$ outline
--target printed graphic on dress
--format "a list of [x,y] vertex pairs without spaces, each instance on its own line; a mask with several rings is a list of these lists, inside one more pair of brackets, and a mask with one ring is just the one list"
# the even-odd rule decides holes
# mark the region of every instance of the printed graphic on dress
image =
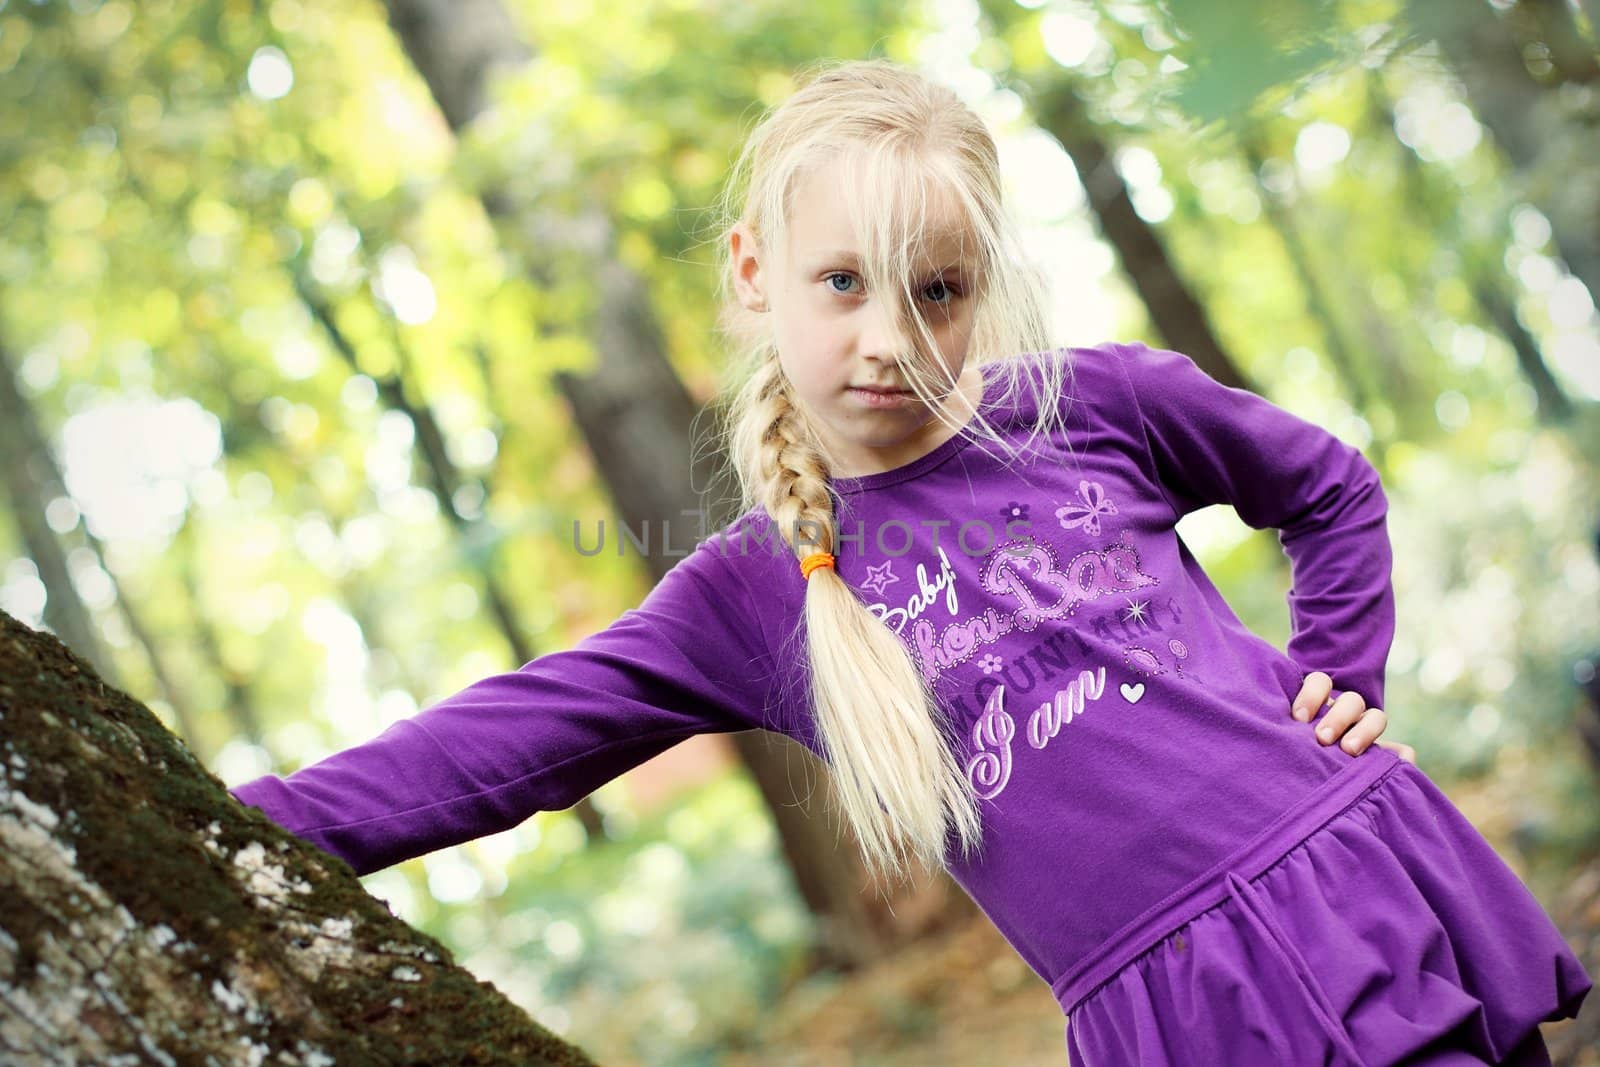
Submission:
[[1124,664],[1138,674],[1148,677],[1167,673],[1169,663],[1177,677],[1199,682],[1200,678],[1192,673],[1186,675],[1183,670],[1184,661],[1190,657],[1187,645],[1179,639],[1173,638],[1167,641],[1164,648],[1156,648],[1144,645],[1131,645],[1124,648]]
[[1005,542],[986,555],[980,570],[980,586],[997,599],[1017,604],[1010,612],[987,606],[980,616],[950,623],[941,629],[924,617],[911,624],[911,650],[925,678],[933,683],[943,672],[982,651],[1013,631],[1033,632],[1042,621],[1075,616],[1079,604],[1159,584],[1157,578],[1141,571],[1138,550],[1121,540],[1103,549],[1086,549],[1075,554],[1063,569],[1050,545],[1036,540]]
[[[866,604],[867,609],[898,635],[902,633],[909,621],[917,619],[942,597],[947,613],[953,617],[959,611],[959,600],[956,588],[957,576],[944,548],[937,547],[938,573],[930,578],[926,563],[918,563],[915,572],[915,590],[909,593],[903,606],[892,606],[886,603]],[[868,565],[869,578],[860,585],[864,589],[869,589],[876,595],[883,596],[885,587],[900,580],[892,571],[894,560],[887,560],[878,567]]]
[[1167,641],[1168,648],[1174,658],[1175,669],[1178,677],[1184,677],[1183,669],[1183,662],[1188,659],[1189,654],[1186,644],[1180,640],[1174,638]]
[[1100,483],[1082,479],[1078,487],[1079,501],[1056,508],[1055,515],[1064,529],[1082,528],[1088,536],[1099,537],[1101,530],[1100,516],[1118,514],[1118,507],[1106,494]]
[[[1016,721],[1005,708],[1006,692],[1004,685],[997,685],[990,694],[983,712],[972,725],[973,754],[964,766],[968,782],[978,799],[995,799],[1010,781],[1013,767],[1012,741],[1016,734]],[[1044,750],[1061,730],[1083,714],[1091,700],[1099,700],[1105,690],[1106,672],[1102,666],[1093,671],[1081,670],[1075,679],[1033,710],[1027,717],[1026,734],[1030,748]]]
[[[1061,546],[1024,534],[991,546],[977,563],[980,593],[975,616],[961,617],[957,575],[945,548],[935,541],[932,557],[916,564],[912,579],[909,561],[897,558],[867,565],[861,593],[886,600],[866,607],[906,644],[922,675],[935,687],[956,723],[977,724],[1002,686],[1014,702],[1082,671],[1090,655],[1116,657],[1131,682],[1120,689],[1120,699],[1130,706],[1144,696],[1143,679],[1169,675],[1197,682],[1187,644],[1179,638],[1184,612],[1177,598],[1159,593],[1162,580],[1144,570],[1141,554],[1124,531],[1106,529],[1101,520],[1120,511],[1101,483],[1085,479],[1078,484],[1078,501],[1056,510],[1062,528],[1112,538],[1109,544],[1079,548],[1067,557]],[[1010,500],[998,513],[1008,521],[1027,520],[1030,504]],[[988,730],[1003,729],[1003,720],[990,715]],[[950,674],[970,659],[975,671]]]
[[1161,660],[1148,648],[1141,646],[1130,646],[1124,650],[1124,662],[1135,672],[1144,676],[1153,676],[1165,673],[1165,669],[1162,665]]
[[862,588],[870,591],[877,596],[883,596],[885,586],[899,581],[898,577],[892,573],[892,560],[888,560],[879,566],[868,565],[868,578],[860,584]]

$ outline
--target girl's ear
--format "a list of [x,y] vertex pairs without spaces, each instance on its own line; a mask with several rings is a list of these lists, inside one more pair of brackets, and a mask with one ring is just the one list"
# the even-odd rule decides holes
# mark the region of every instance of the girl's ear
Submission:
[[748,310],[762,312],[770,310],[765,288],[766,280],[760,259],[761,252],[753,234],[745,223],[739,222],[731,229],[728,236],[734,288],[740,303]]

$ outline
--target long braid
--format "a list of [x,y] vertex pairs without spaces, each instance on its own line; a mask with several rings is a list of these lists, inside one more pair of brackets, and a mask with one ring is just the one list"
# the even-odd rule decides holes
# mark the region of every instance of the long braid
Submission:
[[762,429],[757,468],[761,476],[754,482],[761,490],[759,501],[799,556],[809,550],[833,553],[833,508],[826,475],[826,461],[792,399],[789,386],[776,359],[771,359],[760,367],[754,387],[757,399],[751,420]]
[[[955,756],[940,730],[944,715],[907,650],[881,620],[872,615],[833,568],[821,568],[808,579],[804,607],[813,706],[818,732],[845,813],[873,874],[903,876],[910,855],[928,869],[939,866],[952,827],[965,850],[975,846],[982,832],[975,804]],[[760,364],[742,392],[733,438],[737,460],[753,497],[766,510],[797,557],[834,549],[833,509],[825,459],[775,357]]]

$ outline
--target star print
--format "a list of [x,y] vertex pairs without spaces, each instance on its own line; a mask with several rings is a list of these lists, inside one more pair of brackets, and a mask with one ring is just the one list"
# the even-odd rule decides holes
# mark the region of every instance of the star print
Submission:
[[884,587],[899,580],[891,571],[892,561],[886,561],[879,567],[868,566],[868,577],[862,584],[862,588],[870,590],[874,595],[882,596]]
[[1129,601],[1127,612],[1124,617],[1124,621],[1137,621],[1141,622],[1145,621],[1145,612],[1148,606],[1148,600],[1135,603],[1131,599]]

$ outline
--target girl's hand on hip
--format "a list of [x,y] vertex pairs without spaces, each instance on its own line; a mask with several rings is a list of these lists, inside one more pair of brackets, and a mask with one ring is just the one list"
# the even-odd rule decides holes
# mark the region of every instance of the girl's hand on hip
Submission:
[[[1378,739],[1387,726],[1387,715],[1382,708],[1367,708],[1360,694],[1346,691],[1334,700],[1318,725],[1315,735],[1319,744],[1328,745],[1338,742],[1344,750],[1352,755],[1360,754],[1373,744],[1389,749],[1402,759],[1416,765],[1415,751],[1411,746],[1399,743],[1387,743]],[[1327,705],[1333,686],[1331,677],[1324,672],[1314,671],[1306,676],[1301,689],[1292,706],[1292,716],[1299,721],[1308,722],[1314,717],[1313,708],[1320,709]]]

